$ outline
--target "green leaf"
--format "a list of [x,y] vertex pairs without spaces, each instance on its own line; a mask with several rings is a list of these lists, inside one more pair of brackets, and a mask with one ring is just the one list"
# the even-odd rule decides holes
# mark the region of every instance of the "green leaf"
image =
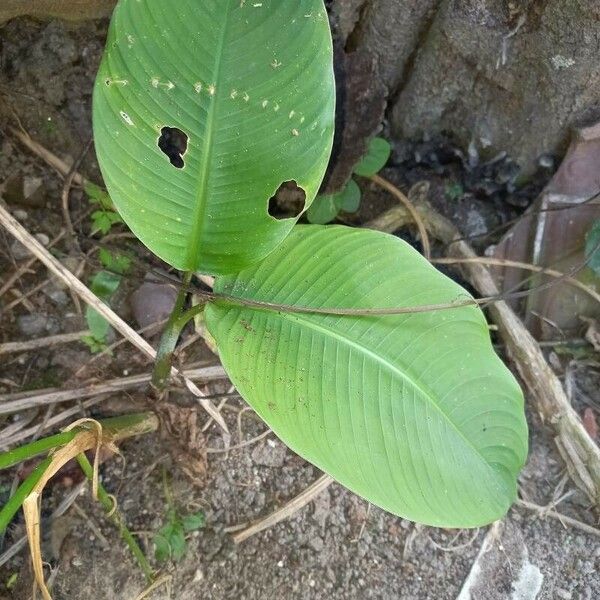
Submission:
[[350,179],[343,190],[337,194],[325,195],[319,195],[315,200],[307,212],[307,218],[310,223],[315,224],[326,224],[334,220],[341,210],[351,213],[357,211],[360,205],[361,195],[361,190],[354,180]]
[[99,232],[105,235],[109,233],[114,224],[123,223],[121,216],[115,212],[104,210],[96,211],[91,215],[93,233]]
[[[223,364],[238,390],[280,438],[296,452],[366,499],[395,514],[430,525],[446,527],[476,527],[502,517],[516,497],[516,479],[527,454],[527,434],[522,393],[515,379],[494,352],[485,318],[477,307],[390,316],[337,316],[289,313],[244,307],[223,300],[211,302],[206,309],[207,325],[217,342]],[[215,291],[258,301],[318,307],[377,308],[446,303],[470,297],[461,287],[440,273],[404,241],[379,232],[341,227],[299,226],[267,260],[234,276],[217,278]]]
[[[93,278],[90,285],[90,290],[100,299],[108,303],[120,285],[121,280],[121,276],[105,271],[99,271]],[[91,333],[91,337],[98,342],[103,342],[110,331],[110,326],[106,319],[93,309],[88,306],[86,310],[86,321]]]
[[379,172],[386,164],[391,154],[391,145],[384,138],[375,137],[370,142],[367,154],[355,168],[354,173],[361,176],[369,177]]
[[110,272],[125,275],[129,270],[132,262],[131,258],[122,253],[114,253],[102,247],[99,252],[99,258],[103,266]]
[[162,532],[162,530],[154,536],[155,554],[156,560],[160,562],[164,562],[170,559],[171,555],[171,547],[168,539]]
[[454,183],[447,185],[445,191],[446,197],[450,200],[454,201],[458,200],[465,194],[463,186],[459,182],[454,182]]
[[588,265],[596,274],[600,276],[600,219],[593,224],[593,225],[586,237],[586,256],[589,261]]
[[268,214],[269,200],[284,182],[295,181],[306,193],[307,209],[318,190],[329,159],[333,139],[335,92],[331,35],[323,0],[264,0],[257,2],[234,0],[213,0],[169,2],[162,0],[119,0],[112,19],[106,49],[94,89],[94,139],[107,190],[128,226],[152,251],[177,269],[217,273],[234,272],[264,258],[286,238],[298,218],[278,220]]
[[204,512],[201,511],[196,513],[185,516],[182,520],[183,527],[186,532],[190,532],[195,531],[204,527],[205,523],[205,517]]
[[307,211],[307,218],[310,223],[317,224],[325,224],[334,220],[339,213],[342,207],[342,193],[337,194],[319,195]]
[[187,544],[186,545],[184,526],[182,522],[175,513],[170,513],[167,517],[167,523],[158,531],[154,537],[155,551],[155,558],[159,561],[163,562],[170,559],[174,561],[179,561],[185,555]]
[[90,182],[86,182],[84,190],[89,197],[90,202],[98,204],[105,210],[110,210],[114,211],[115,209],[114,205],[109,195],[105,190],[94,184]]
[[357,212],[359,208],[362,195],[360,188],[356,182],[351,178],[342,192],[341,205],[342,210],[349,213]]

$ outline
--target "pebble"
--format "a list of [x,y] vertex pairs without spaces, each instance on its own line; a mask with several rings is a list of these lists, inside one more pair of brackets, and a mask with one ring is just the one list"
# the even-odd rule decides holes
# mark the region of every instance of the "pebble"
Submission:
[[555,591],[556,597],[560,599],[561,600],[572,600],[573,595],[570,591],[562,590],[564,589],[556,588]]
[[[18,261],[24,260],[30,258],[32,255],[29,249],[24,246],[21,242],[15,240],[10,247],[10,251],[14,259]],[[50,241],[49,237],[46,234],[40,233],[33,235],[45,248],[49,245]]]
[[47,331],[47,329],[50,320],[47,315],[39,313],[38,314],[34,314],[19,316],[17,319],[17,325],[21,334],[27,337],[32,337],[39,336]]
[[19,221],[23,221],[27,219],[28,218],[28,214],[26,211],[19,209],[13,211],[13,217]]
[[269,442],[260,444],[256,446],[252,453],[252,459],[255,464],[268,467],[280,467],[284,464],[287,452],[286,448],[282,443],[269,440]]

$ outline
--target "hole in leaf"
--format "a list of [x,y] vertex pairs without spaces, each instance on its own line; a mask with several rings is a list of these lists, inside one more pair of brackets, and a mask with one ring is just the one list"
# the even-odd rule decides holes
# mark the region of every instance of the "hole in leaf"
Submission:
[[268,208],[268,214],[275,219],[279,220],[299,217],[304,210],[306,199],[306,193],[295,181],[291,180],[281,184],[273,196],[269,199]]
[[178,169],[184,168],[185,164],[183,156],[187,150],[189,137],[181,130],[177,128],[163,127],[161,130],[161,135],[158,140],[158,146],[163,153],[169,158],[171,164]]

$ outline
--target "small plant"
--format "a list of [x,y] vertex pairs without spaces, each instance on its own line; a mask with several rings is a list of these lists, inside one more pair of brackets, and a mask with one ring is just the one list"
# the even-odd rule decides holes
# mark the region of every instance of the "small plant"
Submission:
[[[109,304],[120,286],[124,275],[129,271],[131,264],[131,259],[124,254],[101,248],[99,252],[99,259],[104,269],[96,273],[90,281],[90,288],[98,298]],[[91,203],[99,205],[99,210],[92,213],[92,235],[98,234],[107,235],[112,229],[114,225],[123,224],[123,220],[117,212],[107,192],[94,184],[88,183],[85,189]],[[110,330],[108,322],[93,309],[88,307],[85,315],[90,334],[82,339],[92,353],[97,353],[106,349],[106,343]]]
[[203,528],[205,524],[205,516],[203,511],[183,515],[178,509],[173,499],[165,469],[163,469],[163,486],[167,508],[165,524],[161,528],[154,537],[155,555],[156,560],[160,562],[171,560],[176,562],[182,559],[185,555],[187,548],[186,534],[188,534]]
[[447,185],[445,189],[445,194],[448,199],[452,201],[456,201],[463,197],[465,192],[463,187],[459,182],[454,182],[454,183]]
[[[351,178],[339,193],[326,195],[318,195],[313,203],[307,211],[307,218],[310,223],[317,224],[327,224],[334,220],[341,211],[349,213],[357,212],[360,206],[362,192],[355,180]],[[389,159],[391,152],[391,146],[384,138],[376,137],[371,140],[367,153],[355,167],[352,173],[364,177],[371,177],[379,172],[385,165]]]
[[[527,436],[522,393],[516,381],[493,351],[486,320],[467,292],[439,272],[403,240],[377,232],[337,226],[295,226],[299,217],[278,220],[268,213],[269,201],[281,186],[292,182],[305,192],[305,209],[310,211],[325,172],[333,142],[335,93],[332,42],[323,0],[246,2],[238,0],[202,1],[174,6],[161,0],[119,0],[94,90],[94,141],[107,189],[124,221],[149,249],[184,274],[180,295],[161,342],[154,380],[161,387],[168,378],[172,353],[183,326],[201,311],[231,380],[251,406],[291,448],[361,496],[395,514],[427,524],[448,527],[476,527],[502,517],[516,498],[516,479],[527,454]],[[390,145],[376,138],[355,173],[372,177],[387,161]],[[197,273],[216,275],[213,293],[196,292],[203,302],[186,312],[185,299]],[[329,199],[331,214],[343,206],[354,208],[359,200],[353,181],[339,199]],[[422,305],[445,305],[452,310],[432,310]]]
[[[152,252],[183,273],[181,290],[160,342],[153,380],[160,389],[168,381],[173,351],[185,324],[200,314],[237,389],[269,426],[292,449],[356,493],[392,513],[426,524],[453,528],[482,526],[502,517],[516,498],[517,478],[528,452],[522,392],[513,376],[495,354],[484,315],[465,290],[439,272],[403,240],[374,231],[338,226],[296,225],[299,218],[275,219],[269,212],[269,201],[281,187],[292,183],[305,192],[305,211],[310,211],[327,167],[333,141],[335,102],[332,40],[323,0],[264,0],[258,3],[235,0],[170,3],[163,0],[119,0],[112,19],[107,44],[94,89],[93,121],[97,154],[108,192],[90,187],[88,194],[100,207],[93,217],[94,231],[105,234],[121,219]],[[96,421],[97,432],[68,431],[0,455],[0,469],[54,448],[59,450],[41,462],[0,512],[0,530],[5,528],[23,502],[32,527],[39,527],[37,495],[59,462],[76,456],[109,515],[114,507],[83,452],[106,442]],[[203,514],[182,515],[168,499],[167,521],[155,538],[157,560],[178,559],[185,551],[185,534],[203,525]],[[91,288],[108,303],[129,267],[128,258],[106,250],[99,253],[103,269],[93,277]],[[354,173],[372,178],[390,157],[387,141],[376,139]],[[332,212],[356,208],[361,197],[353,180],[338,199],[328,199]],[[108,325],[88,310],[93,350],[103,349]],[[115,522],[149,580],[153,575],[145,557],[119,518]],[[143,432],[126,420],[118,423],[122,435],[136,435],[157,427],[157,419],[142,415]],[[213,291],[207,292],[193,286],[196,273],[216,276]],[[37,583],[45,591],[40,548],[32,547]],[[201,302],[186,310],[190,290]]]

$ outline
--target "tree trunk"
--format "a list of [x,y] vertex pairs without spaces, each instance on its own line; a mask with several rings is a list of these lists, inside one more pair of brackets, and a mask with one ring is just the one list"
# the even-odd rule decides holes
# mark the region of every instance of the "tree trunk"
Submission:
[[[486,157],[505,150],[521,167],[525,176],[533,173],[543,155],[562,155],[566,149],[571,128],[592,124],[600,117],[600,2],[593,0],[334,0],[332,10],[337,36],[350,65],[360,56],[363,63],[371,61],[370,84],[363,82],[363,87],[370,90],[370,102],[376,105],[375,98],[384,105],[394,138],[413,138],[425,133],[449,133],[466,148],[471,143]],[[352,124],[351,99],[345,98],[345,123]],[[373,135],[379,125],[377,113],[369,123]]]
[[[329,191],[342,187],[356,161],[365,151],[367,139],[375,134],[386,116],[394,137],[401,139],[442,132],[451,134],[463,147],[473,144],[485,158],[505,150],[521,167],[525,176],[534,172],[542,155],[562,155],[566,149],[571,128],[589,125],[600,119],[600,2],[596,0],[326,0],[334,29],[339,105],[336,161],[327,179]],[[0,0],[0,22],[26,14],[38,17],[89,18],[108,15],[116,0]]]

